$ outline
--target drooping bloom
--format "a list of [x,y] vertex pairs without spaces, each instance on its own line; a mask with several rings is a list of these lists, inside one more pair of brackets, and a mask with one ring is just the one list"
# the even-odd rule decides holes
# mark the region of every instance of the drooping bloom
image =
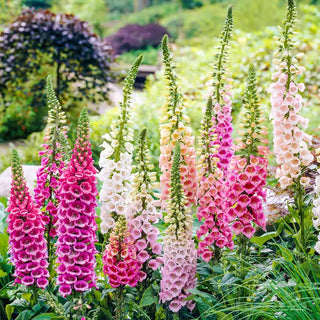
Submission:
[[142,263],[137,256],[137,250],[133,240],[132,240],[128,231],[126,220],[124,216],[119,216],[118,220],[116,221],[109,238],[109,242],[104,252],[102,261],[104,265],[103,270],[106,275],[108,275],[110,285],[115,288],[121,285],[128,285],[134,288],[140,280],[141,282],[146,276],[145,272],[141,271]]
[[44,236],[45,224],[44,218],[40,211],[36,206],[28,190],[19,157],[17,151],[13,149],[12,168],[12,172],[11,193],[7,209],[9,214],[7,218],[10,249],[9,248],[10,259],[15,267],[15,283],[20,283],[28,286],[35,285],[41,288],[47,287],[49,274],[47,269],[48,265],[48,261],[46,241]]
[[89,138],[89,119],[86,109],[81,111],[77,132],[77,137],[69,164],[60,179],[60,184],[58,192],[59,198],[59,202],[57,228],[58,239],[56,245],[57,262],[59,265],[57,269],[58,276],[57,281],[61,295],[65,296],[69,295],[74,291],[82,292],[96,286],[96,275],[94,270],[96,265],[95,256],[97,252],[95,248],[97,226],[95,220],[96,216],[95,212],[97,191],[96,185],[97,183],[95,175],[96,171],[93,162]]
[[52,253],[53,239],[56,235],[56,228],[58,201],[57,192],[59,185],[59,179],[64,169],[67,150],[67,142],[66,138],[67,128],[65,125],[66,121],[65,113],[64,113],[58,100],[53,90],[51,76],[47,76],[47,98],[49,110],[48,115],[47,127],[45,131],[44,144],[42,145],[42,149],[39,153],[41,160],[41,166],[37,172],[37,185],[34,190],[36,203],[39,209],[45,213],[46,230],[49,259],[52,264]]
[[175,150],[171,173],[170,191],[167,208],[167,213],[164,219],[165,223],[169,224],[166,230],[163,242],[164,260],[161,269],[162,279],[160,284],[161,288],[160,297],[160,302],[170,302],[169,307],[174,312],[178,312],[184,305],[192,310],[194,306],[193,300],[186,301],[185,298],[189,296],[188,290],[194,288],[196,284],[196,267],[197,253],[194,242],[192,239],[192,217],[190,208],[188,206],[188,201],[184,194],[180,173],[181,167],[180,165],[182,157],[180,153],[180,146],[178,141]]
[[229,72],[226,67],[226,63],[228,60],[228,50],[233,28],[232,6],[229,6],[226,19],[225,24],[220,36],[220,44],[218,48],[218,51],[215,57],[215,61],[213,79],[214,92],[213,93],[213,108],[215,131],[216,138],[212,143],[213,145],[217,145],[217,152],[216,156],[219,160],[217,164],[218,168],[223,171],[223,177],[226,178],[228,173],[228,167],[233,154],[232,149],[233,141],[231,136],[233,131],[231,114],[232,108],[232,104],[231,97],[232,99],[231,85],[227,84],[228,80],[226,77]]
[[136,152],[136,162],[135,171],[131,196],[132,202],[128,208],[128,212],[127,216],[128,222],[128,229],[131,237],[137,249],[137,257],[142,265],[142,270],[147,271],[157,270],[162,260],[160,257],[162,250],[161,244],[157,241],[159,230],[153,225],[161,219],[161,214],[157,209],[155,195],[153,191],[156,178],[156,172],[152,172],[153,167],[150,163],[151,157],[147,146],[146,129],[141,132]]
[[294,184],[294,180],[300,177],[302,168],[309,165],[313,161],[313,157],[308,148],[311,142],[312,137],[304,132],[301,128],[306,128],[309,121],[299,114],[303,104],[302,98],[300,94],[305,88],[304,84],[296,80],[296,76],[303,74],[304,68],[298,65],[297,59],[299,59],[302,54],[293,55],[291,51],[295,43],[292,38],[296,13],[296,9],[293,0],[288,0],[288,11],[281,37],[278,39],[281,44],[276,54],[279,58],[273,60],[275,71],[271,77],[275,82],[270,86],[271,100],[272,107],[270,116],[274,127],[273,133],[274,145],[274,151],[279,168],[277,170],[276,175],[279,180],[281,188],[286,188]]
[[265,229],[266,221],[263,209],[263,201],[265,198],[265,192],[263,189],[266,183],[268,161],[267,157],[268,149],[265,144],[268,142],[265,138],[267,134],[266,128],[261,124],[266,120],[262,116],[259,104],[256,87],[256,78],[254,66],[250,64],[247,85],[244,97],[244,114],[242,122],[244,130],[239,133],[241,137],[237,139],[238,145],[235,147],[237,154],[233,156],[230,165],[228,183],[228,191],[227,195],[228,203],[228,207],[227,214],[232,222],[232,229],[236,235],[241,233],[250,239],[255,231],[255,224]]
[[[197,195],[198,204],[197,213],[198,220],[204,222],[197,231],[197,235],[199,240],[198,254],[207,262],[211,259],[214,254],[217,260],[221,248],[226,247],[233,249],[232,232],[229,225],[230,220],[226,213],[226,183],[228,168],[232,154],[231,146],[233,142],[231,136],[232,131],[231,116],[231,106],[230,93],[224,90],[225,87],[224,82],[225,64],[228,52],[227,51],[232,29],[232,8],[229,7],[226,21],[221,36],[221,41],[215,64],[214,98],[216,103],[214,109],[212,103],[212,96],[209,97],[207,106],[203,113],[203,118],[201,124],[198,153],[200,157],[198,163],[198,177],[199,185]],[[222,99],[224,104],[222,108],[220,106]]]
[[194,137],[191,128],[187,125],[190,120],[184,113],[181,95],[178,91],[177,82],[177,77],[173,71],[174,69],[168,46],[168,38],[166,34],[162,41],[162,45],[163,59],[165,67],[165,77],[168,83],[169,94],[166,103],[162,108],[162,115],[160,121],[160,153],[159,163],[162,174],[160,180],[162,190],[161,199],[163,208],[166,204],[166,201],[169,195],[169,191],[170,177],[174,146],[178,140],[181,145],[181,154],[182,158],[181,169],[181,179],[184,191],[189,204],[195,204],[196,200],[197,180],[196,164],[194,142]]
[[139,56],[135,61],[128,73],[124,82],[123,95],[123,101],[120,105],[120,114],[118,120],[111,125],[111,132],[104,135],[103,137],[105,140],[102,145],[104,149],[100,155],[99,166],[102,168],[98,177],[103,183],[100,193],[100,202],[102,202],[101,211],[101,232],[106,233],[113,227],[119,216],[125,216],[125,211],[130,199],[132,176],[131,172],[132,168],[133,136],[133,131],[130,125],[131,111],[130,103],[134,82],[143,56]]

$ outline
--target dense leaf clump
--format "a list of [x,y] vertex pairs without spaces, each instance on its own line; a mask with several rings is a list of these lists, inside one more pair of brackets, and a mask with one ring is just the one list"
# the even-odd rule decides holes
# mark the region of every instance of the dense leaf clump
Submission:
[[116,33],[107,38],[111,45],[117,54],[121,54],[127,52],[131,50],[143,49],[149,46],[156,46],[160,44],[163,36],[168,33],[167,28],[155,23],[151,23],[143,26],[136,24],[129,24],[122,28]]
[[[40,78],[40,74],[51,72],[55,74],[57,97],[66,99],[81,100],[85,98],[92,101],[107,98],[107,91],[106,84],[111,78],[110,64],[112,60],[112,51],[110,46],[91,31],[87,23],[78,19],[74,15],[53,13],[47,10],[26,9],[0,35],[0,90],[1,94],[0,105],[5,108],[12,104],[13,99],[17,99],[16,92],[20,85],[25,89],[21,93],[21,100],[26,106],[31,105],[35,112],[41,112],[40,117],[47,112],[43,109],[45,105],[44,87],[45,83]],[[30,91],[39,92],[39,95],[34,95],[30,102]],[[43,123],[38,119],[38,128],[32,129],[40,129]]]

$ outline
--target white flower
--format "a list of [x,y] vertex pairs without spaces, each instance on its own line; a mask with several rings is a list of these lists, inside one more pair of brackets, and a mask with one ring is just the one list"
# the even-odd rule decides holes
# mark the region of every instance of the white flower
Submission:
[[106,158],[106,159],[110,157],[113,154],[114,150],[108,143],[104,141],[102,145],[100,146],[104,147],[104,149],[101,153],[100,155],[100,159],[102,158]]
[[132,143],[128,142],[126,142],[125,145],[126,150],[130,153],[134,152],[133,151],[133,147]]
[[111,141],[112,139],[109,133],[107,133],[103,135],[102,138],[108,141]]

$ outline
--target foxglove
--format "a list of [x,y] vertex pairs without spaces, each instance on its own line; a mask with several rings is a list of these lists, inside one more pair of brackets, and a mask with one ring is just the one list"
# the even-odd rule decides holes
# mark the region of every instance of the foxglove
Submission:
[[166,34],[162,41],[163,60],[165,67],[164,75],[168,83],[168,88],[169,92],[166,104],[162,108],[162,115],[160,121],[160,154],[159,163],[162,174],[160,180],[162,191],[161,197],[162,207],[165,207],[169,194],[170,177],[174,146],[178,140],[181,145],[181,154],[182,158],[181,171],[181,180],[185,194],[189,204],[195,204],[196,199],[197,181],[197,176],[194,143],[195,143],[191,128],[187,125],[190,120],[184,113],[181,94],[178,92],[177,81],[168,46],[168,38]]
[[100,193],[101,211],[101,232],[106,233],[114,226],[119,216],[125,216],[125,212],[130,199],[132,176],[131,172],[132,168],[133,136],[133,131],[130,125],[131,112],[130,102],[132,94],[133,86],[138,70],[142,60],[142,56],[138,56],[125,78],[123,92],[123,100],[120,106],[120,115],[116,122],[112,124],[110,133],[106,134],[102,137],[106,140],[102,143],[103,150],[100,155],[99,166],[102,168],[98,177],[103,183]]
[[[228,168],[232,154],[231,146],[233,142],[231,136],[232,131],[231,116],[231,107],[230,92],[225,90],[225,69],[225,64],[227,60],[228,50],[227,50],[231,36],[232,26],[232,8],[229,7],[225,24],[221,36],[219,51],[216,56],[214,79],[215,77],[214,88],[215,88],[214,95],[215,106],[213,107],[212,96],[209,97],[207,106],[203,113],[203,118],[201,124],[198,153],[200,157],[198,163],[198,169],[199,173],[198,177],[199,185],[197,193],[198,206],[197,211],[197,216],[199,220],[204,222],[197,231],[197,235],[199,240],[198,253],[207,263],[214,255],[217,260],[220,254],[220,249],[227,247],[233,250],[232,232],[229,225],[230,220],[226,212],[226,183]],[[221,103],[225,103],[223,107],[220,107]]]
[[[270,116],[274,128],[273,133],[274,151],[279,168],[277,168],[276,176],[279,180],[281,188],[286,188],[294,184],[296,179],[300,178],[302,168],[307,166],[313,161],[313,157],[308,148],[311,142],[312,137],[304,132],[301,128],[306,128],[308,124],[308,120],[299,114],[303,104],[303,101],[300,92],[304,92],[305,86],[303,83],[296,80],[296,76],[302,74],[305,69],[297,64],[301,54],[293,55],[291,51],[294,46],[294,42],[292,38],[296,19],[296,9],[293,0],[289,0],[287,15],[283,29],[280,28],[282,34],[278,40],[280,44],[279,50],[275,54],[279,57],[273,60],[275,71],[272,76],[273,82],[269,89],[271,96],[271,103],[272,107]],[[308,181],[304,181],[305,186]]]
[[77,132],[77,137],[69,164],[60,178],[60,184],[58,192],[59,198],[59,202],[57,228],[58,239],[56,245],[56,250],[58,267],[57,270],[58,275],[57,282],[59,286],[59,291],[63,297],[71,294],[76,291],[81,292],[96,286],[96,275],[94,270],[96,265],[95,256],[97,252],[95,248],[97,226],[95,220],[96,216],[95,212],[97,191],[96,171],[93,162],[89,138],[89,118],[86,110],[81,111]]
[[247,85],[244,97],[244,108],[245,110],[242,122],[244,130],[239,133],[241,137],[237,139],[238,145],[235,147],[237,154],[233,156],[230,165],[228,183],[228,194],[227,192],[228,206],[227,215],[232,222],[232,229],[236,235],[241,233],[250,239],[256,230],[253,223],[265,229],[266,221],[263,209],[263,199],[265,199],[265,193],[263,189],[266,183],[268,161],[267,157],[268,149],[266,145],[267,141],[265,138],[267,134],[266,128],[261,124],[266,120],[262,116],[259,104],[256,87],[256,78],[254,66],[250,64]]
[[192,238],[192,217],[191,210],[188,206],[188,201],[184,193],[181,178],[181,168],[180,164],[182,159],[180,152],[180,146],[178,141],[175,150],[171,173],[170,189],[166,215],[164,221],[169,225],[166,230],[163,242],[164,260],[161,269],[162,279],[160,284],[161,288],[160,297],[160,302],[170,302],[169,307],[173,312],[178,312],[183,306],[187,306],[191,311],[195,304],[190,300],[185,300],[190,294],[187,290],[195,288],[196,282],[196,271],[197,253],[194,242]]
[[156,172],[152,172],[153,167],[150,163],[150,155],[147,144],[146,129],[141,132],[136,152],[136,161],[135,172],[133,180],[133,186],[131,194],[132,202],[128,208],[128,227],[131,239],[133,240],[138,252],[137,257],[142,265],[142,269],[146,271],[157,270],[162,260],[160,256],[162,252],[162,245],[157,241],[159,230],[153,225],[158,222],[161,217],[161,213],[157,210],[155,196],[153,191],[156,178]]
[[15,276],[15,283],[20,283],[29,286],[33,285],[44,289],[48,283],[49,273],[47,269],[48,265],[47,247],[44,235],[45,225],[45,219],[35,204],[29,192],[23,172],[19,157],[17,151],[13,149],[12,168],[12,172],[11,193],[7,209],[8,214],[7,221],[8,225],[7,232],[9,233],[10,259],[15,267],[14,278]]
[[42,145],[42,149],[39,153],[41,160],[41,165],[37,173],[37,185],[34,190],[36,203],[39,209],[45,213],[46,230],[49,259],[52,265],[53,245],[53,239],[56,235],[56,228],[58,201],[57,192],[59,185],[59,180],[65,166],[65,162],[67,154],[67,142],[66,138],[67,128],[65,125],[66,121],[66,117],[56,96],[53,90],[51,76],[47,76],[47,98],[49,110],[48,115],[47,127],[45,131],[44,142]]

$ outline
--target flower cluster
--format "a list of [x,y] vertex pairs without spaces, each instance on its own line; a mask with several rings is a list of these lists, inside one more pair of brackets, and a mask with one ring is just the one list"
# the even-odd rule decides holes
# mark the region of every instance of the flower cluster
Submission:
[[177,143],[174,154],[173,164],[171,171],[170,196],[168,201],[167,210],[167,214],[164,222],[169,224],[166,230],[163,242],[164,258],[163,265],[161,269],[162,278],[161,283],[160,301],[165,302],[170,301],[169,307],[174,312],[178,312],[183,306],[187,306],[191,311],[194,306],[194,302],[190,300],[186,302],[185,298],[191,294],[187,291],[194,288],[196,284],[196,271],[197,253],[194,242],[192,239],[192,217],[190,208],[187,205],[188,201],[185,197],[181,181],[180,172],[181,169],[180,164],[181,160],[180,147],[179,143]]
[[35,285],[41,288],[47,287],[49,274],[47,269],[48,265],[47,258],[47,248],[44,236],[45,222],[41,213],[34,203],[26,185],[20,160],[17,151],[13,149],[12,171],[11,194],[7,210],[9,214],[7,218],[10,248],[9,251],[12,263],[15,267],[15,283],[21,283],[27,286]]
[[257,95],[256,84],[256,78],[254,66],[250,64],[247,85],[244,98],[244,106],[245,112],[242,126],[244,130],[239,132],[241,137],[237,139],[238,144],[235,148],[238,154],[233,156],[229,167],[228,188],[227,198],[228,200],[228,209],[227,214],[231,222],[233,220],[232,229],[236,235],[241,233],[248,238],[252,237],[255,231],[253,223],[265,229],[266,221],[263,209],[263,200],[265,197],[264,187],[266,182],[268,161],[267,156],[268,149],[265,145],[268,141],[264,138],[267,134],[266,127],[260,125],[265,121],[262,117]]
[[216,156],[219,160],[217,164],[218,168],[223,171],[223,176],[227,177],[229,163],[233,154],[232,149],[233,141],[231,137],[233,131],[231,114],[232,108],[232,103],[231,99],[232,95],[231,90],[231,84],[226,84],[227,80],[226,77],[229,72],[225,66],[228,60],[228,52],[229,44],[232,34],[233,25],[232,6],[229,6],[226,19],[225,24],[220,36],[220,45],[217,53],[215,56],[214,72],[213,77],[214,81],[213,84],[215,89],[213,93],[214,116],[214,120],[216,139],[211,143],[217,146],[217,152]]
[[102,145],[104,149],[101,153],[99,162],[99,166],[102,168],[99,174],[99,180],[103,182],[102,188],[100,192],[100,201],[102,202],[101,211],[101,233],[107,233],[114,225],[119,216],[124,216],[127,205],[130,201],[130,195],[132,178],[131,173],[132,168],[133,136],[133,130],[127,125],[130,121],[130,103],[134,82],[143,56],[139,56],[135,61],[128,73],[124,83],[123,96],[123,101],[120,105],[120,109],[121,113],[118,120],[112,124],[110,134],[108,133],[103,136],[105,140]]
[[[228,167],[232,154],[231,146],[233,142],[231,137],[232,127],[230,91],[224,91],[224,75],[226,71],[224,66],[227,60],[228,50],[227,50],[231,36],[232,26],[232,7],[229,6],[225,25],[222,31],[219,50],[216,56],[214,78],[215,76],[214,87],[215,87],[214,98],[216,103],[213,108],[212,96],[209,97],[207,106],[203,113],[203,118],[201,124],[198,153],[200,157],[198,162],[199,178],[199,187],[197,193],[198,205],[197,216],[199,221],[203,220],[203,223],[197,231],[197,235],[199,240],[198,253],[204,260],[208,262],[214,254],[217,260],[221,248],[226,247],[233,249],[232,233],[229,224],[229,220],[226,214],[226,182]],[[222,97],[225,105],[220,107]]]
[[[284,29],[282,29],[282,35],[279,40],[281,44],[276,54],[280,57],[273,60],[275,71],[272,76],[275,81],[270,87],[272,109],[270,115],[274,128],[273,132],[274,142],[274,151],[277,162],[280,166],[277,170],[276,175],[279,179],[281,188],[285,188],[290,186],[294,183],[294,179],[301,176],[301,167],[309,165],[313,160],[312,153],[308,150],[308,146],[311,142],[311,136],[303,132],[301,128],[306,128],[309,122],[299,114],[302,106],[302,98],[299,92],[303,92],[305,87],[303,83],[297,83],[294,76],[302,74],[304,68],[296,65],[298,60],[302,54],[292,55],[291,50],[294,45],[292,38],[295,19],[296,17],[296,9],[293,1],[289,1],[287,17]],[[305,178],[304,185],[307,185],[309,181]]]
[[137,256],[137,251],[133,240],[132,240],[128,231],[125,217],[120,216],[114,226],[109,238],[109,242],[104,252],[102,261],[104,265],[103,270],[106,275],[108,275],[109,283],[112,287],[117,287],[121,285],[128,285],[132,287],[136,286],[137,283],[145,279],[146,273],[141,270],[142,263]]
[[200,156],[198,164],[199,172],[199,185],[197,193],[198,204],[197,215],[199,221],[203,220],[203,223],[196,232],[199,240],[198,253],[207,263],[212,258],[213,254],[218,258],[219,248],[227,247],[232,249],[234,245],[232,239],[232,233],[229,224],[228,216],[225,214],[226,210],[225,191],[226,193],[225,183],[223,177],[223,171],[216,166],[219,160],[216,156],[217,151],[212,141],[216,139],[214,132],[213,120],[212,99],[209,97],[207,106],[204,112],[200,131],[201,135],[199,142],[200,147],[198,151]]
[[47,241],[49,262],[49,271],[53,262],[52,255],[53,239],[56,235],[56,228],[58,204],[57,192],[59,185],[59,179],[64,169],[67,150],[67,142],[66,138],[67,128],[65,125],[66,121],[65,113],[64,113],[58,100],[55,95],[52,84],[51,76],[47,76],[47,97],[49,110],[48,115],[47,127],[45,131],[44,143],[42,146],[43,150],[38,153],[41,158],[41,166],[37,172],[37,185],[34,190],[36,204],[45,214],[44,218],[46,225]]
[[187,126],[189,119],[184,113],[181,96],[178,92],[177,81],[176,76],[173,71],[172,60],[168,46],[168,38],[165,34],[162,43],[163,59],[165,67],[165,77],[168,82],[169,93],[166,104],[162,108],[162,116],[160,120],[160,154],[159,163],[162,174],[160,181],[162,189],[161,199],[162,203],[162,207],[165,207],[169,194],[170,177],[174,146],[178,140],[181,145],[181,154],[182,158],[181,171],[181,178],[185,194],[189,204],[195,204],[196,200],[197,180],[196,162],[194,145],[195,141],[191,128]]
[[153,190],[156,177],[156,173],[151,171],[154,167],[150,163],[150,156],[147,144],[146,129],[143,129],[141,133],[136,152],[136,162],[138,163],[135,167],[136,171],[134,175],[132,192],[131,194],[132,202],[129,207],[127,216],[128,222],[128,228],[131,238],[134,242],[138,252],[137,257],[142,264],[142,269],[145,270],[151,269],[156,271],[163,259],[158,256],[162,253],[162,248],[161,244],[157,242],[159,231],[153,224],[157,223],[161,217],[161,213],[157,210],[155,197]]
[[77,137],[70,161],[66,169],[60,179],[60,184],[58,192],[60,202],[57,215],[58,215],[57,230],[58,239],[56,245],[57,262],[59,265],[57,269],[58,276],[57,282],[60,286],[59,290],[62,296],[70,295],[74,291],[78,291],[82,292],[96,285],[95,264],[96,266],[95,257],[96,251],[95,246],[97,226],[95,220],[96,216],[95,212],[97,191],[96,186],[97,182],[95,177],[96,171],[93,162],[89,138],[89,119],[86,109],[81,111],[77,132]]

